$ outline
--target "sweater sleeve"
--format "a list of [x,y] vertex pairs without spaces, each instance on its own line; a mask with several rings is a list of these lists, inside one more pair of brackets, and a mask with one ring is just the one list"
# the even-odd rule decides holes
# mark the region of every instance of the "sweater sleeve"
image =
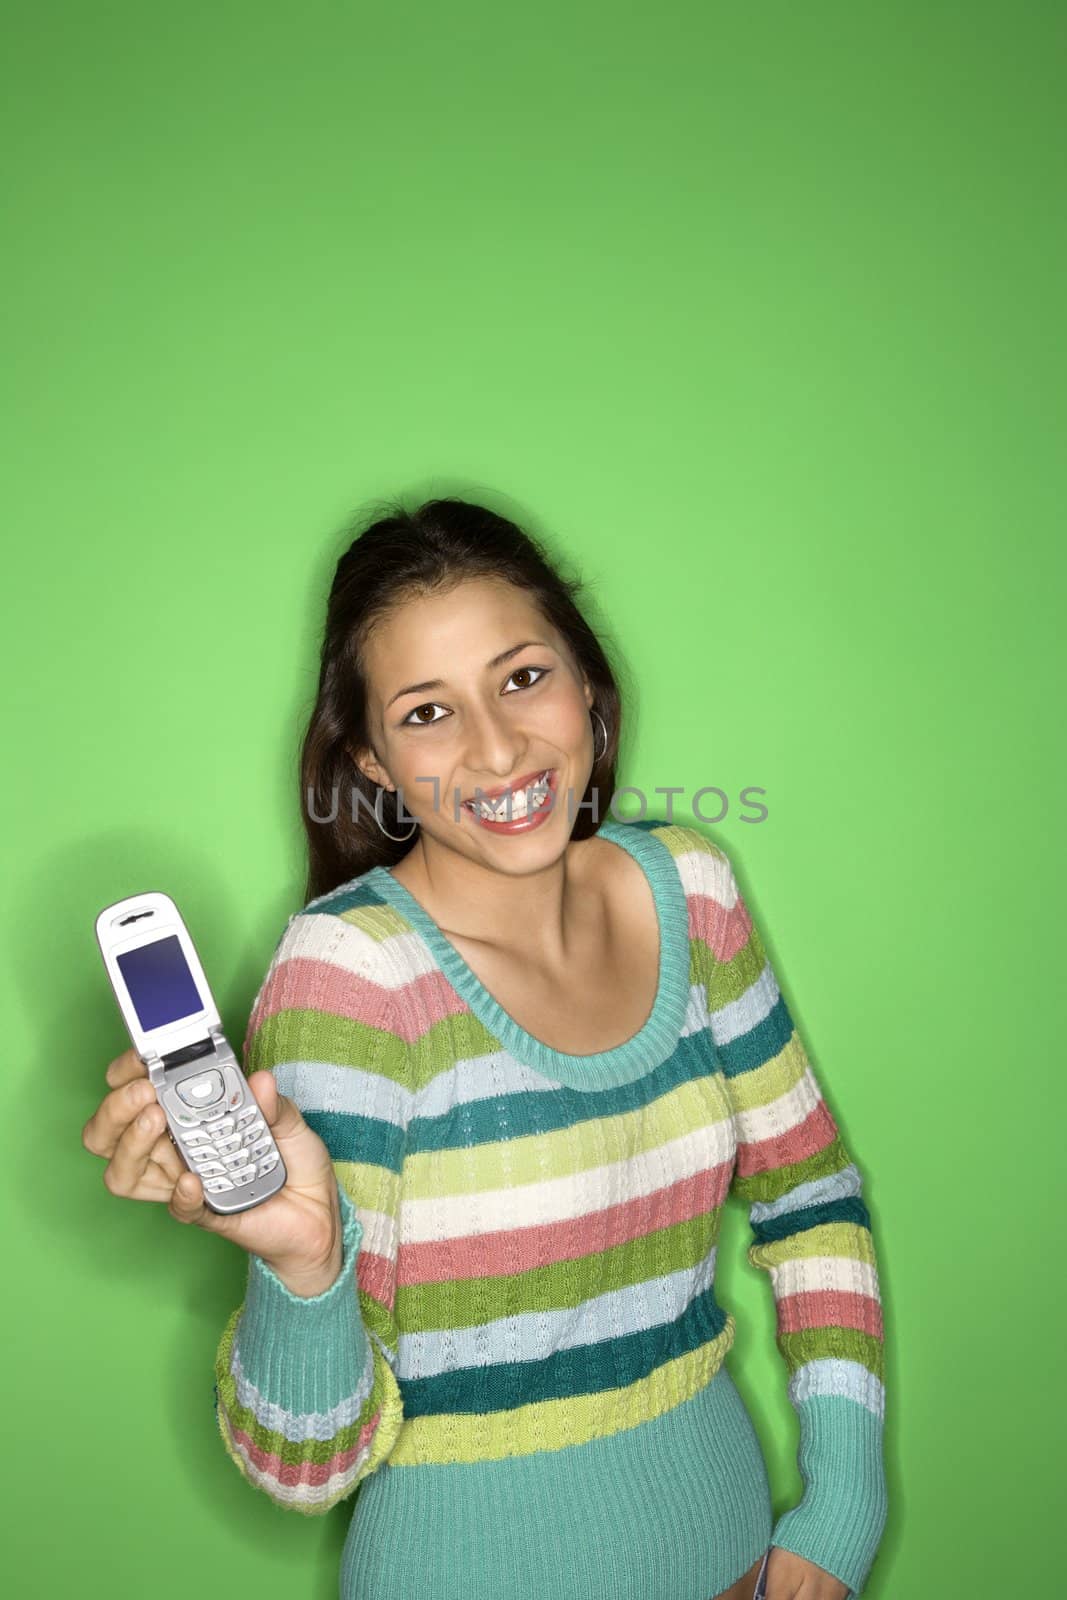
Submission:
[[826,1102],[726,853],[691,830],[699,842],[704,881],[699,938],[707,953],[705,972],[708,1021],[733,1111],[738,1146],[731,1191],[748,1203],[751,1237],[747,1260],[768,1273],[776,1309],[776,1344],[788,1372],[788,1397],[799,1419],[798,1467],[804,1489],[800,1502],[777,1518],[771,1542],[814,1562],[861,1595],[883,1533],[888,1510],[883,1451],[884,1403],[884,1349],[882,1308],[870,1217],[862,1196],[862,1178]]
[[343,1261],[337,1280],[317,1297],[295,1297],[260,1257],[250,1254],[245,1300],[227,1322],[216,1356],[216,1411],[223,1443],[242,1474],[281,1506],[307,1514],[324,1514],[386,1460],[398,1436],[404,1416],[397,1379],[398,1331],[394,1318],[400,1179],[408,1118],[407,1099],[398,1064],[401,1042],[388,1027],[388,990],[377,974],[377,943],[370,933],[334,913],[303,912],[290,919],[253,1006],[244,1045],[245,1072],[267,1069],[331,1152],[343,1219]]

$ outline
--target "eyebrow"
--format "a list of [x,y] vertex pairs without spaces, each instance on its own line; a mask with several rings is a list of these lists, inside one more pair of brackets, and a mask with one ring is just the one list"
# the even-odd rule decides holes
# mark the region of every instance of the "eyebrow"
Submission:
[[[527,640],[513,646],[496,656],[486,663],[486,671],[498,667],[530,645],[535,645],[544,648],[552,648],[542,640]],[[410,685],[397,691],[386,704],[386,710],[398,699],[407,694],[447,687],[444,679],[434,679]]]

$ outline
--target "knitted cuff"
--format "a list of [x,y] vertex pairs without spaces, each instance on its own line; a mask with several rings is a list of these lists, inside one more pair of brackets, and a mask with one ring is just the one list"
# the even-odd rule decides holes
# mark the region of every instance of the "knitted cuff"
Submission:
[[861,1596],[883,1533],[889,1507],[883,1457],[883,1420],[866,1407],[841,1395],[813,1395],[797,1405],[800,1427],[798,1466],[805,1489],[800,1503],[778,1518],[770,1541],[815,1563],[849,1586],[851,1596]]
[[363,1230],[348,1194],[338,1185],[343,1231],[343,1261],[336,1280],[317,1296],[303,1297],[293,1294],[259,1256],[251,1254],[246,1295],[235,1339],[243,1376],[266,1398],[293,1413],[325,1412],[351,1397],[367,1365],[368,1343],[360,1312],[355,1266]]

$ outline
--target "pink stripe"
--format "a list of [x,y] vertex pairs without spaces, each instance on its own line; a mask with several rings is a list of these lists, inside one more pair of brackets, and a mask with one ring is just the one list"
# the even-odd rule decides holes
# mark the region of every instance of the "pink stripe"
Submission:
[[821,1099],[803,1121],[782,1134],[751,1142],[739,1141],[737,1152],[737,1174],[739,1178],[747,1178],[759,1173],[789,1166],[817,1153],[832,1143],[837,1134],[837,1126],[825,1101]]
[[361,975],[339,967],[327,961],[309,957],[291,957],[278,966],[258,999],[248,1023],[245,1047],[255,1031],[272,1016],[288,1008],[315,1010],[385,1030],[407,1043],[415,1043],[439,1021],[470,1009],[439,968],[419,975],[391,990]]
[[366,1252],[361,1247],[357,1255],[356,1268],[358,1288],[390,1311],[394,1308],[396,1283],[395,1264],[390,1257],[371,1252]]
[[859,1330],[881,1340],[884,1335],[882,1310],[879,1302],[869,1295],[860,1292],[829,1289],[797,1292],[783,1296],[778,1302],[777,1319],[778,1331],[784,1334],[809,1329],[839,1327]]
[[392,1022],[392,991],[362,975],[318,958],[294,956],[283,961],[274,971],[257,1000],[249,1021],[248,1037],[272,1016],[288,1008],[315,1010],[337,1016],[360,1021],[371,1027],[387,1028]]
[[748,941],[752,927],[751,917],[740,893],[732,909],[727,909],[712,896],[699,892],[687,893],[687,901],[690,938],[698,938],[709,947],[718,960],[725,962],[732,960]]
[[283,1462],[279,1454],[266,1451],[256,1445],[246,1431],[234,1426],[227,1416],[227,1422],[234,1440],[257,1469],[269,1474],[277,1483],[289,1487],[300,1485],[322,1486],[332,1477],[349,1469],[366,1448],[380,1421],[381,1409],[374,1416],[360,1431],[358,1442],[351,1448],[337,1453],[325,1463],[305,1462],[295,1464]]
[[484,1277],[504,1277],[566,1260],[581,1259],[656,1231],[706,1214],[709,1239],[715,1235],[717,1211],[730,1187],[731,1163],[724,1162],[646,1195],[564,1221],[400,1246],[397,1277],[403,1287]]

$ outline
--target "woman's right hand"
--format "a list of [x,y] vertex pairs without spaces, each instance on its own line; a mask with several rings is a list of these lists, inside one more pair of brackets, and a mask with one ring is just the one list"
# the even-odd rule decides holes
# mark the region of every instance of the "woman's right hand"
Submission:
[[276,1195],[249,1210],[231,1215],[217,1214],[206,1205],[200,1176],[188,1169],[170,1139],[165,1117],[140,1057],[132,1047],[109,1063],[105,1077],[111,1088],[83,1128],[82,1143],[89,1152],[107,1161],[102,1178],[110,1193],[126,1198],[166,1203],[171,1214],[178,1222],[191,1223],[234,1240],[241,1248],[261,1257],[296,1296],[313,1296],[330,1287],[340,1272],[343,1256],[342,1225],[336,1179],[329,1152],[290,1099],[279,1093],[274,1079],[268,1071],[252,1072],[247,1080],[284,1160],[288,1180]]

